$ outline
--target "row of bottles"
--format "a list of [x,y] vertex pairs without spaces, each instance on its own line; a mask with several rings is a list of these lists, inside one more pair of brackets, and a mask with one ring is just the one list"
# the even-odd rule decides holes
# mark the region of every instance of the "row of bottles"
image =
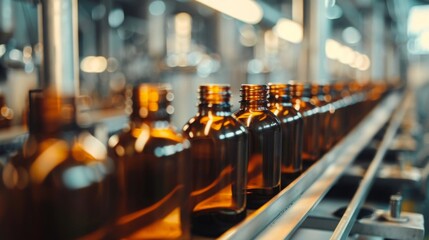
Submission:
[[257,209],[269,200],[299,176],[304,169],[316,161],[356,125],[381,97],[386,89],[381,86],[350,84],[319,85],[290,82],[286,84],[274,84],[264,85],[242,84],[240,109],[235,112],[231,110],[229,85],[208,84],[199,86],[198,114],[187,122],[180,134],[170,123],[173,95],[169,86],[164,84],[140,84],[127,92],[127,110],[130,114],[129,126],[109,139],[107,147],[75,122],[77,110],[74,97],[61,96],[41,91],[31,91],[30,96],[30,116],[29,137],[20,152],[9,160],[1,170],[2,179],[0,187],[0,236],[9,239],[123,239],[189,239],[191,233],[213,237],[218,236],[246,217],[246,209]]

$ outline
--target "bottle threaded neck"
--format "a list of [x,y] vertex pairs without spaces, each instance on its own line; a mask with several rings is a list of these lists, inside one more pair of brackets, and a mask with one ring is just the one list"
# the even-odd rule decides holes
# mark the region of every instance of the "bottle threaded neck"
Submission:
[[256,84],[242,84],[240,89],[241,93],[241,103],[244,104],[254,104],[258,105],[265,106],[268,104],[268,86],[263,84],[262,85]]
[[325,85],[321,85],[319,91],[319,93],[326,95],[330,95],[331,91],[331,85],[327,84],[323,84]]
[[303,91],[302,96],[303,97],[311,98],[313,96],[312,89],[313,84],[309,83],[304,83],[304,87]]
[[317,84],[313,83],[311,86],[311,94],[314,96],[320,96],[329,95],[331,90],[331,86],[328,84]]
[[173,100],[174,96],[171,90],[171,86],[168,84],[146,83],[137,86],[132,89],[131,97],[131,101],[128,101],[128,105],[127,108],[129,112],[131,109],[131,115],[130,115],[132,119],[163,120],[170,120],[170,115],[174,112],[174,108],[171,105],[171,101]]
[[304,84],[302,83],[294,82],[292,81],[288,83],[287,86],[289,89],[290,94],[292,98],[299,98],[303,96],[304,90]]
[[290,100],[290,89],[287,84],[277,83],[269,83],[269,97],[268,97],[270,102],[289,102]]
[[229,105],[229,103],[231,95],[230,89],[230,85],[226,84],[205,84],[199,86],[199,91],[198,89],[199,97],[199,105],[209,106],[216,105]]
[[313,83],[309,86],[311,86],[311,95],[313,96],[317,96],[323,92],[320,92],[320,89],[323,89],[323,85],[315,84],[317,83]]

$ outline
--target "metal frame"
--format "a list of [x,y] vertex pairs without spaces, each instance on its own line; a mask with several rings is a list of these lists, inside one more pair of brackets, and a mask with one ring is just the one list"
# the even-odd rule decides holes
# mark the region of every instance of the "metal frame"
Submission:
[[382,161],[388,149],[391,144],[394,137],[405,115],[406,106],[410,101],[408,96],[402,103],[400,108],[396,111],[383,137],[383,139],[379,147],[373,160],[369,166],[357,190],[345,212],[334,232],[330,240],[341,239],[346,239],[350,232],[353,226],[360,208],[364,202],[372,185],[380,167]]
[[[376,217],[385,214],[385,211],[380,210],[375,213],[375,217],[361,219],[356,221],[350,231],[351,234],[359,234],[369,236],[374,236],[391,239],[396,239],[419,240],[424,238],[424,222],[423,215],[415,213],[403,212],[402,211],[401,216],[405,217],[409,220],[406,224],[387,221],[381,221]],[[329,231],[333,231],[339,222],[338,218],[314,215],[312,213],[301,226],[310,228]]]
[[351,164],[357,155],[367,144],[384,124],[389,120],[395,108],[397,108],[402,98],[403,93],[393,92],[384,98],[372,112],[350,133],[339,143],[286,188],[262,207],[248,216],[245,220],[222,235],[219,239],[274,239],[283,239],[290,238],[299,227],[308,215],[309,211],[316,206],[344,172],[347,167]]

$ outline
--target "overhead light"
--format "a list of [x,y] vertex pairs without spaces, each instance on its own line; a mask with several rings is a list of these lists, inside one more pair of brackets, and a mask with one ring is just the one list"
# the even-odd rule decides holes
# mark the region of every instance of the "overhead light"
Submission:
[[277,36],[287,41],[294,43],[299,43],[302,41],[303,37],[303,26],[298,23],[288,19],[284,18],[280,18],[277,22],[273,29]]
[[6,50],[6,48],[4,44],[0,44],[0,57],[1,57],[5,54]]
[[342,46],[342,45],[336,41],[332,39],[328,39],[326,42],[325,46],[325,50],[326,54],[329,59],[338,60],[340,55],[339,56]]
[[340,6],[335,4],[335,5],[332,6],[327,8],[326,13],[327,18],[332,20],[340,18],[343,14],[343,12]]
[[83,72],[92,73],[100,73],[104,72],[107,68],[108,63],[106,58],[102,56],[87,56],[89,57],[85,57],[81,62],[80,67]]
[[166,9],[166,6],[164,2],[160,0],[155,0],[149,4],[149,13],[155,16],[160,16],[165,13]]
[[342,44],[332,39],[327,39],[325,46],[325,50],[327,58],[337,61],[341,63],[349,66],[355,69],[360,69],[358,70],[364,71],[368,70],[371,64],[371,62],[368,56],[364,54],[354,50],[349,47]]
[[429,13],[429,5],[418,5],[420,6],[415,6],[410,9],[408,16],[408,24],[407,29],[409,37],[410,36],[417,35],[425,31],[429,28],[429,22],[427,21],[426,20]]
[[251,24],[256,24],[260,22],[263,16],[263,11],[260,5],[256,1],[248,0],[232,0],[234,1],[228,0],[195,0],[224,14],[244,22]]
[[345,28],[342,32],[342,37],[345,42],[350,44],[354,44],[358,43],[361,39],[361,35],[359,31],[355,28],[350,26],[350,27]]

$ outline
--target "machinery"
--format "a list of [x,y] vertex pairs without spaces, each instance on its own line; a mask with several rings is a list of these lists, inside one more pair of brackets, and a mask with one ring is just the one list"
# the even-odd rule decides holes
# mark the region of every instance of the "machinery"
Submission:
[[[425,67],[429,60],[429,24],[426,19],[429,13],[429,1],[307,0],[236,0],[232,1],[188,0],[0,0],[0,164],[5,165],[9,156],[21,147],[27,137],[28,91],[35,88],[54,89],[59,93],[77,96],[80,108],[79,122],[88,127],[104,143],[127,122],[125,98],[127,86],[144,82],[163,82],[171,84],[175,97],[173,102],[174,112],[172,122],[179,130],[196,111],[197,87],[205,83],[218,83],[231,85],[233,109],[239,107],[239,88],[242,83],[264,84],[291,80],[328,84],[339,81],[367,84],[384,84],[393,87],[349,133],[287,187],[259,209],[249,210],[246,218],[218,238],[225,239],[425,239],[429,213],[427,195],[429,124],[427,101],[429,72]],[[191,239],[207,239],[194,234]]]

